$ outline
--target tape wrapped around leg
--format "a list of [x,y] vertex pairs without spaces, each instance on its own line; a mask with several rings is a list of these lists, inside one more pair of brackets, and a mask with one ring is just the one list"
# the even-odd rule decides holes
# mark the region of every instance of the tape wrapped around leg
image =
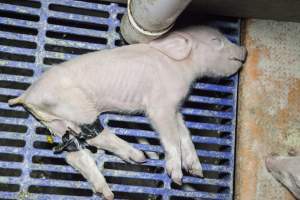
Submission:
[[88,144],[85,140],[93,138],[100,134],[104,128],[103,127],[98,119],[96,121],[91,124],[84,124],[79,126],[81,130],[82,131],[78,134],[73,130],[69,128],[63,136],[62,139],[62,143],[57,145],[53,148],[54,154],[59,154],[65,151],[67,152],[71,152],[78,151],[82,149],[86,149],[86,148],[92,151],[92,152],[97,151],[97,148]]

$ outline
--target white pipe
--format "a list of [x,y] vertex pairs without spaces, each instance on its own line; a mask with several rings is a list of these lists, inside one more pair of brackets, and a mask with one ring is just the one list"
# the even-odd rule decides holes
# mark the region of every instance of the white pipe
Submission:
[[171,29],[176,19],[180,14],[187,6],[192,0],[128,0],[128,5],[127,14],[123,15],[121,26],[121,32],[124,39],[130,44],[135,43],[144,42],[148,42],[164,34]]

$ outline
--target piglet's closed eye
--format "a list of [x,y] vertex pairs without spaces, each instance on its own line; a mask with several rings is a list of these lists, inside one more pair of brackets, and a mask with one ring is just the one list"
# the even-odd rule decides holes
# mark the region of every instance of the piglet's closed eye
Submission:
[[192,49],[192,46],[193,42],[191,37],[187,34],[176,32],[171,35],[168,36],[161,39],[155,40],[150,43],[150,46],[158,50],[167,56],[173,59],[178,61],[186,59],[189,55]]

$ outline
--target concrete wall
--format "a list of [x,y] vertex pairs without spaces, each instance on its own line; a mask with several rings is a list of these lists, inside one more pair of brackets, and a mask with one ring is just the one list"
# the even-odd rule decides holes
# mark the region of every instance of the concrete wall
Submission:
[[237,141],[237,150],[236,191],[236,200],[290,200],[294,198],[268,173],[265,167],[264,162],[265,157],[272,152],[286,154],[289,148],[298,146],[300,149],[300,23],[290,23],[262,20],[247,20],[244,27],[244,41],[249,51],[248,59],[241,74],[239,93],[239,101]]

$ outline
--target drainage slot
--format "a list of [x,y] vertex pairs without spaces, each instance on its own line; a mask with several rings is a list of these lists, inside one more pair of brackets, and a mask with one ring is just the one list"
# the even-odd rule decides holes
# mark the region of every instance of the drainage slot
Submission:
[[51,24],[66,26],[79,28],[88,29],[103,31],[108,31],[108,25],[100,24],[91,23],[87,22],[78,21],[65,19],[53,18],[48,18],[48,23]]
[[66,61],[66,60],[59,59],[53,58],[44,58],[43,61],[44,64],[49,65],[56,65]]
[[115,196],[116,199],[129,200],[161,200],[162,198],[162,197],[157,195],[151,194],[140,193],[128,192],[130,193],[122,192],[114,192]]
[[144,165],[140,165],[125,163],[126,164],[122,163],[106,162],[104,164],[104,168],[107,169],[115,170],[126,171],[136,172],[153,173],[163,173],[164,171],[165,170],[161,167],[157,166],[151,166],[143,164]]
[[46,44],[44,48],[45,48],[46,51],[58,52],[62,53],[66,53],[70,54],[79,55],[95,51],[95,50],[79,48],[68,47],[55,45],[50,44]]
[[130,185],[139,186],[148,187],[159,188],[163,187],[163,183],[162,181],[146,179],[140,179],[134,178],[136,179],[131,178],[117,177],[108,177],[106,176],[105,178],[107,182],[113,184]]
[[227,138],[228,138],[232,135],[231,134],[230,132],[225,132],[215,131],[209,130],[197,129],[190,128],[189,130],[191,134],[195,136],[210,137]]
[[0,176],[6,176],[13,177],[17,177],[21,176],[22,172],[20,169],[12,169],[4,168],[0,168]]
[[134,143],[139,144],[140,142],[139,143],[138,139],[147,140],[147,143],[149,143],[149,145],[160,145],[160,143],[159,139],[151,138],[140,137],[130,136],[123,135],[119,135],[117,136],[124,140],[130,143]]
[[124,14],[123,13],[119,13],[118,15],[117,13],[117,18],[120,22]]
[[28,21],[32,21],[36,22],[39,21],[39,16],[35,15],[34,15],[23,13],[14,12],[10,11],[0,10],[0,17],[4,17],[8,18],[24,20]]
[[42,135],[51,135],[50,131],[46,128],[42,127],[37,127],[35,131],[37,133],[35,134]]
[[52,171],[44,171],[38,170],[34,170],[30,173],[30,177],[34,178],[45,179],[52,179],[61,180],[78,181],[86,181],[86,180],[81,174],[69,173],[64,173]]
[[0,0],[0,3],[4,3],[9,4],[18,5],[22,6],[35,8],[39,8],[41,7],[41,3],[36,1],[25,0],[19,1],[21,0]]
[[24,147],[26,143],[25,141],[21,140],[10,139],[6,139],[2,138],[4,139],[0,139],[0,146],[4,146],[19,147]]
[[16,47],[18,47],[30,49],[36,49],[37,47],[36,43],[28,41],[18,40],[8,39],[4,38],[0,38],[0,45]]
[[194,143],[196,149],[199,150],[214,151],[229,152],[231,151],[231,147],[226,145],[213,144],[199,143]]
[[109,13],[105,11],[99,10],[88,9],[80,8],[73,7],[69,6],[54,4],[50,4],[49,7],[50,10],[67,13],[70,13],[82,15],[92,16],[104,18],[108,18],[109,17]]
[[214,91],[204,90],[200,89],[192,88],[191,93],[192,95],[199,96],[210,97],[219,98],[232,99],[232,94],[230,93]]
[[33,147],[39,149],[48,150],[52,150],[53,148],[54,147],[59,144],[57,143],[51,143],[53,144],[46,142],[35,141],[33,144]]
[[19,185],[15,184],[1,183],[0,184],[0,191],[15,192],[19,191],[20,187]]
[[27,127],[23,125],[18,125],[6,124],[0,123],[0,131],[7,132],[13,132],[22,133],[26,133],[27,131]]
[[18,118],[28,118],[29,116],[29,114],[27,112],[23,111],[8,110],[6,109],[0,109],[0,116],[3,117]]
[[80,35],[69,33],[64,33],[51,31],[47,31],[46,34],[47,37],[60,39],[76,41],[100,44],[105,44],[107,43],[107,39],[99,37],[95,37],[89,36]]
[[28,191],[29,193],[33,193],[50,194],[62,195],[77,196],[92,196],[93,194],[94,193],[90,190],[86,189],[78,189],[63,187],[55,187],[45,186],[31,185],[30,187],[29,185]]
[[227,119],[215,117],[200,116],[196,115],[188,115],[184,114],[184,117],[185,121],[195,122],[204,123],[220,124],[224,124],[228,125],[231,124],[231,119]]
[[8,60],[19,61],[34,63],[35,61],[35,57],[33,56],[23,55],[19,54],[15,54],[3,52],[0,52],[0,59]]
[[45,164],[60,165],[68,165],[65,160],[64,158],[47,157],[45,156],[33,156],[32,158],[32,162],[34,163],[41,164]]
[[127,43],[123,40],[115,40],[115,46],[122,46],[126,44]]
[[38,31],[36,29],[25,27],[9,25],[4,24],[0,23],[0,30],[5,32],[9,32],[25,34],[32,35],[37,35],[38,33]]
[[[7,103],[8,101],[9,100],[15,98],[16,98],[16,96],[8,95],[6,95],[0,94],[0,102]],[[1,71],[1,67],[0,70],[0,75],[2,72]]]
[[227,86],[233,86],[234,84],[232,80],[228,79],[211,78],[206,77],[204,78],[198,79],[196,82],[204,83],[213,84]]
[[[230,178],[230,173],[226,172],[212,171],[203,170],[203,174],[206,179],[219,179],[226,180]],[[183,175],[186,176],[192,176],[184,170],[183,171]]]
[[229,179],[230,175],[229,173],[225,172],[209,171],[203,171],[204,178],[205,177],[209,179],[222,179],[224,180]]
[[186,101],[185,103],[184,101],[183,107],[192,108],[203,110],[221,111],[228,111],[228,112],[232,110],[232,107],[231,106],[223,105],[214,104],[202,103],[190,101]]
[[103,5],[110,5],[111,3],[107,1],[95,0],[77,0],[75,1],[79,1],[91,3],[95,3]]
[[16,154],[4,153],[0,153],[0,159],[1,161],[16,162],[23,162],[23,156],[21,155]]
[[25,90],[31,85],[27,83],[22,83],[13,81],[9,81],[1,80],[0,83],[0,88],[18,89],[23,90]]
[[228,159],[224,159],[220,158],[208,157],[200,156],[198,157],[201,163],[206,164],[219,165],[223,165],[228,166],[230,163]]
[[231,27],[220,27],[219,30],[224,34],[227,36],[229,35],[235,37],[233,36],[238,35],[238,29]]
[[[163,160],[164,158],[164,154],[162,153],[156,152],[154,151],[144,151],[144,153],[153,152],[151,153],[155,154],[155,158],[151,158],[146,154],[145,155],[147,159],[159,160]],[[111,152],[107,151],[105,151],[106,156],[107,155],[110,155],[115,156],[115,154]],[[158,155],[158,159],[157,157]]]
[[184,183],[183,184],[182,186],[177,185],[176,183],[172,183],[171,186],[171,188],[179,190],[188,191],[199,191],[211,193],[224,193],[228,192],[229,188],[227,187],[218,186],[214,185],[202,184]]
[[153,131],[152,127],[148,124],[144,123],[130,122],[123,121],[110,120],[109,119],[108,126],[116,128],[134,129],[138,130],[142,130]]
[[[7,66],[0,66],[0,74],[6,74],[20,76],[25,76],[32,77],[34,73],[34,71],[30,69],[26,69],[18,68]],[[1,38],[0,40],[1,42]]]

